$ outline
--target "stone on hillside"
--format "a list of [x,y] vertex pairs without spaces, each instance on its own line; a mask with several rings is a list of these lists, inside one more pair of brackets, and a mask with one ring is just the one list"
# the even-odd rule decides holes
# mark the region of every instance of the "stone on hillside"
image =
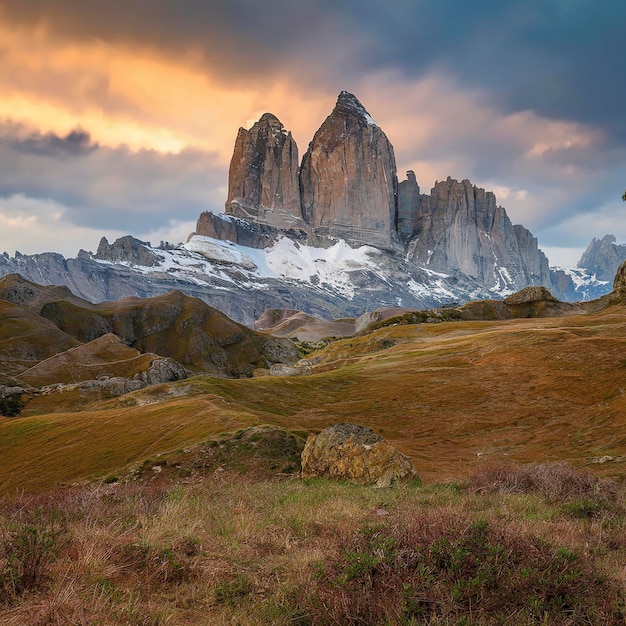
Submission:
[[178,362],[171,358],[167,357],[156,359],[152,362],[148,370],[135,375],[134,378],[142,381],[149,385],[158,384],[187,379],[187,373],[184,367]]
[[615,275],[613,286],[613,290],[620,292],[626,290],[626,261],[624,261],[619,267]]
[[375,483],[377,487],[388,487],[397,479],[415,476],[415,471],[411,461],[369,428],[347,423],[340,423],[328,427],[318,434],[309,436],[302,454],[302,477],[324,476],[348,480],[355,483],[366,484]]
[[18,386],[12,386],[0,385],[0,399],[8,398],[12,396],[24,394],[28,392],[28,390],[26,387]]
[[339,95],[335,108],[315,134],[304,156],[300,172],[300,183],[303,217],[317,236],[339,237],[351,242],[378,245],[384,247],[395,241],[397,178],[394,151],[385,134],[354,95],[344,91]]
[[270,375],[273,376],[283,377],[286,376],[299,376],[307,374],[309,371],[308,367],[292,366],[278,363],[276,364],[272,364],[270,368]]
[[507,304],[521,304],[533,302],[544,301],[556,302],[557,300],[550,292],[548,289],[542,286],[529,286],[505,298],[504,301]]
[[240,127],[236,140],[229,171],[229,186],[226,213],[241,218],[285,228],[297,226],[302,222],[298,176],[299,159],[297,146],[291,135],[277,118],[270,113],[266,113],[248,130]]

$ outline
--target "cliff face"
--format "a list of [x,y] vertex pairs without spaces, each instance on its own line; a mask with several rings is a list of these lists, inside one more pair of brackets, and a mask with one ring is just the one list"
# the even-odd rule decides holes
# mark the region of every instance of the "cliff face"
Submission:
[[382,129],[378,126],[355,96],[344,91],[340,94],[334,109],[316,133],[304,156],[300,173],[300,182],[303,216],[315,234],[332,236],[358,242],[384,246],[395,240],[397,212],[396,206],[397,182],[395,159],[393,149]]
[[409,238],[408,257],[417,264],[438,272],[455,275],[462,274],[478,281],[497,292],[517,291],[528,285],[541,285],[552,287],[547,259],[538,248],[536,240],[529,231],[522,226],[513,226],[504,209],[496,204],[495,195],[475,186],[468,180],[457,181],[449,177],[446,181],[436,182],[430,196],[421,196],[416,210],[410,211],[402,223]]
[[420,212],[421,199],[419,186],[414,172],[410,169],[407,173],[407,179],[398,184],[398,212],[397,227],[398,233],[403,241],[409,240],[413,235],[416,229]]
[[265,114],[250,130],[240,129],[230,167],[226,221],[207,212],[200,217],[195,233],[258,248],[267,248],[283,235],[317,246],[326,247],[335,239],[343,239],[353,246],[365,244],[396,252],[404,247],[410,261],[419,266],[459,278],[465,277],[496,293],[506,294],[534,284],[573,290],[566,277],[554,282],[545,256],[538,248],[536,239],[522,226],[513,226],[504,209],[498,206],[494,194],[477,187],[467,180],[459,182],[450,178],[435,185],[430,195],[422,194],[414,172],[408,171],[406,180],[398,184],[393,148],[384,133],[355,96],[344,91],[339,96],[335,107],[316,133],[304,156],[297,176],[297,149],[291,135],[273,114]]
[[248,130],[240,127],[236,140],[229,171],[229,188],[226,206],[226,213],[233,216],[284,228],[292,227],[302,222],[298,181],[298,148],[290,133],[274,115],[266,113]]
[[616,238],[612,235],[605,235],[601,240],[594,237],[579,261],[577,267],[596,275],[598,280],[607,281],[611,281],[615,275],[622,262],[626,260],[626,245],[620,245],[616,244]]

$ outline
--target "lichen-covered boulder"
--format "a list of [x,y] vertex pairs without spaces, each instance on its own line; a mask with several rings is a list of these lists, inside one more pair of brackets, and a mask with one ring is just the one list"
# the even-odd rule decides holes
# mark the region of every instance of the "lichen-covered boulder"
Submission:
[[318,434],[309,436],[302,454],[302,477],[323,476],[347,480],[365,485],[375,483],[377,487],[389,487],[397,479],[414,477],[416,473],[411,461],[369,428],[347,423],[340,423],[328,427]]

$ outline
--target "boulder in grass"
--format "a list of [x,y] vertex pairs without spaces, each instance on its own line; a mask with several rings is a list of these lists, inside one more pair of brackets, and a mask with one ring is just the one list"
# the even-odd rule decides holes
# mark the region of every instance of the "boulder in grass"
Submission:
[[340,423],[328,427],[318,434],[309,436],[302,454],[302,477],[323,476],[346,480],[361,484],[374,484],[378,487],[390,487],[396,479],[413,478],[417,475],[409,458],[403,455],[372,430],[363,426],[346,423]]

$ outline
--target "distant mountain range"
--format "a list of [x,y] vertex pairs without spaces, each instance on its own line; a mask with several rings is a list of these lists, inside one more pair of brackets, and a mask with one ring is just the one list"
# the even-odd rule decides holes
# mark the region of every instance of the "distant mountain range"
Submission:
[[412,171],[398,184],[393,148],[384,133],[354,95],[342,91],[334,109],[316,133],[300,163],[296,142],[275,115],[266,113],[249,130],[239,129],[231,162],[225,214],[202,213],[195,231],[184,245],[156,247],[128,236],[111,244],[103,238],[95,254],[81,250],[74,260],[55,253],[0,255],[0,276],[15,272],[39,284],[67,285],[74,294],[95,303],[131,296],[151,297],[176,289],[199,298],[238,321],[250,325],[268,308],[298,310],[328,319],[354,316],[381,307],[432,308],[476,299],[502,298],[530,285],[547,287],[560,301],[591,300],[609,292],[617,267],[626,257],[626,246],[617,246],[613,236],[593,240],[575,269],[551,268],[532,233],[522,226],[512,224],[504,208],[497,205],[495,195],[464,180],[437,181],[430,194],[422,194]]

